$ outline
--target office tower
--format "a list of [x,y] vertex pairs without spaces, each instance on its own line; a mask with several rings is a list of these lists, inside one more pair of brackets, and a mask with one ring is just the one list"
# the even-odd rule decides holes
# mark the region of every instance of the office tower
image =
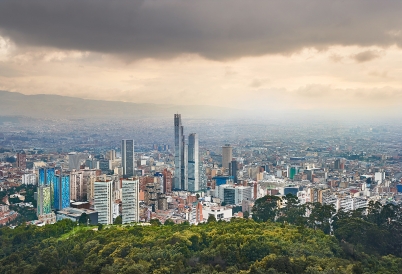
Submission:
[[164,169],[162,173],[163,175],[163,193],[170,193],[172,190],[172,172],[170,170]]
[[198,137],[196,133],[193,133],[189,135],[188,142],[188,191],[190,191],[194,192],[199,191],[200,187],[199,186],[199,150]]
[[139,222],[139,179],[133,180],[122,180],[122,222],[123,224],[135,222]]
[[290,180],[291,179],[293,180],[295,175],[298,173],[298,168],[297,166],[294,166],[290,167],[290,168],[288,172],[288,176]]
[[339,170],[340,168],[341,160],[340,159],[336,159],[334,165],[334,169],[335,169]]
[[17,168],[24,169],[22,170],[26,169],[26,156],[25,152],[22,151],[21,153],[17,153],[17,159],[16,164],[17,162]]
[[232,160],[232,146],[231,148],[230,144],[226,144],[226,145],[222,147],[222,171],[225,172],[229,167],[229,165]]
[[98,213],[98,223],[107,225],[113,223],[113,202],[112,198],[113,192],[113,181],[98,181],[94,183],[94,208]]
[[55,169],[53,168],[40,168],[39,170],[39,174],[38,178],[39,178],[38,182],[38,186],[49,186],[50,190],[50,197],[51,207],[53,208],[55,207],[54,202],[54,194],[55,174]]
[[235,182],[236,184],[238,180],[237,173],[237,162],[236,160],[232,160],[230,163],[229,170],[229,175],[233,177],[234,184]]
[[199,184],[200,190],[205,191],[206,191],[207,187],[207,176],[205,167],[202,161],[200,161],[199,166]]
[[86,192],[84,196],[84,187],[85,187],[83,179],[83,171],[73,171],[71,172],[70,173],[70,199],[76,201],[86,201]]
[[187,182],[187,158],[186,151],[185,138],[183,132],[183,127],[181,121],[181,114],[174,114],[174,123],[175,145],[175,173],[173,185],[174,189],[186,190]]
[[116,158],[116,154],[115,150],[111,150],[107,151],[105,158],[108,160],[114,161]]
[[126,178],[134,176],[134,166],[135,168],[134,159],[134,140],[122,140],[122,145],[121,149],[122,157],[123,177]]
[[160,193],[165,193],[164,185],[163,174],[159,172],[156,172],[154,175],[154,182],[158,187],[159,185]]
[[53,211],[51,211],[52,206],[51,203],[50,186],[46,186],[42,185],[38,187],[37,198],[37,216],[49,214]]
[[68,175],[63,174],[61,175],[56,175],[55,177],[54,190],[54,207],[57,211],[62,209],[70,206],[70,176]]
[[89,158],[85,161],[85,168],[94,169],[99,169],[100,162],[95,159],[91,157]]
[[71,152],[67,154],[69,155],[68,156],[69,170],[74,170],[72,169],[79,170],[81,167],[82,162],[87,159],[87,155],[83,153]]

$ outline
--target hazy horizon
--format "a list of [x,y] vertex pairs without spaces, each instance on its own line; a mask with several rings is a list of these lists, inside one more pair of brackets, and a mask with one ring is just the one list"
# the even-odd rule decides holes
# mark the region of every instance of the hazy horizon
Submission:
[[402,103],[401,62],[402,56],[401,3],[390,0],[381,2],[356,0],[341,2],[308,0],[268,1],[186,1],[180,0],[96,1],[86,0],[77,2],[41,0],[36,2],[7,0],[0,3],[0,90],[25,94],[47,94],[108,101],[187,106],[195,105],[234,108],[253,115],[297,115],[301,113],[329,117],[400,117]]

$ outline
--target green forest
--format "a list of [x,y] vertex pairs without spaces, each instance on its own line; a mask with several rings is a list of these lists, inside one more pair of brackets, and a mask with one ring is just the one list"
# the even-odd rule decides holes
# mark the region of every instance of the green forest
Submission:
[[[19,226],[15,229],[5,228],[0,229],[0,273],[311,273],[399,273],[402,268],[402,221],[400,207],[392,204],[383,206],[378,203],[370,203],[366,209],[349,212],[340,211],[336,213],[332,206],[317,204],[299,205],[297,199],[291,196],[286,197],[286,205],[279,209],[277,205],[282,199],[274,196],[267,196],[257,200],[253,209],[253,219],[233,218],[230,222],[216,221],[211,218],[208,223],[195,225],[152,222],[149,226],[137,225],[86,226],[67,220],[60,221],[55,224],[41,227],[31,226]],[[310,214],[305,218],[307,210]]]

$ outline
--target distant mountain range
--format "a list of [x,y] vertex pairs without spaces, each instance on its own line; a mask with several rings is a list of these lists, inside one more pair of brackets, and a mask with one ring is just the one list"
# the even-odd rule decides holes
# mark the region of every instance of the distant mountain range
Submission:
[[56,95],[26,95],[16,92],[0,91],[0,116],[21,116],[35,118],[125,118],[134,117],[138,118],[167,117],[171,116],[175,113],[180,113],[189,118],[227,118],[240,115],[242,111],[224,107],[197,105],[180,106],[182,105],[140,104],[128,102],[108,101],[84,99],[72,97]]

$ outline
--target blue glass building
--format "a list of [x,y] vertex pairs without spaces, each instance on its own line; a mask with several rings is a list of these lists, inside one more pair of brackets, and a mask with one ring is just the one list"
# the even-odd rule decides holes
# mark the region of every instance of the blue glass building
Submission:
[[56,182],[54,185],[54,207],[57,211],[62,209],[70,206],[70,184],[69,175],[56,175]]

